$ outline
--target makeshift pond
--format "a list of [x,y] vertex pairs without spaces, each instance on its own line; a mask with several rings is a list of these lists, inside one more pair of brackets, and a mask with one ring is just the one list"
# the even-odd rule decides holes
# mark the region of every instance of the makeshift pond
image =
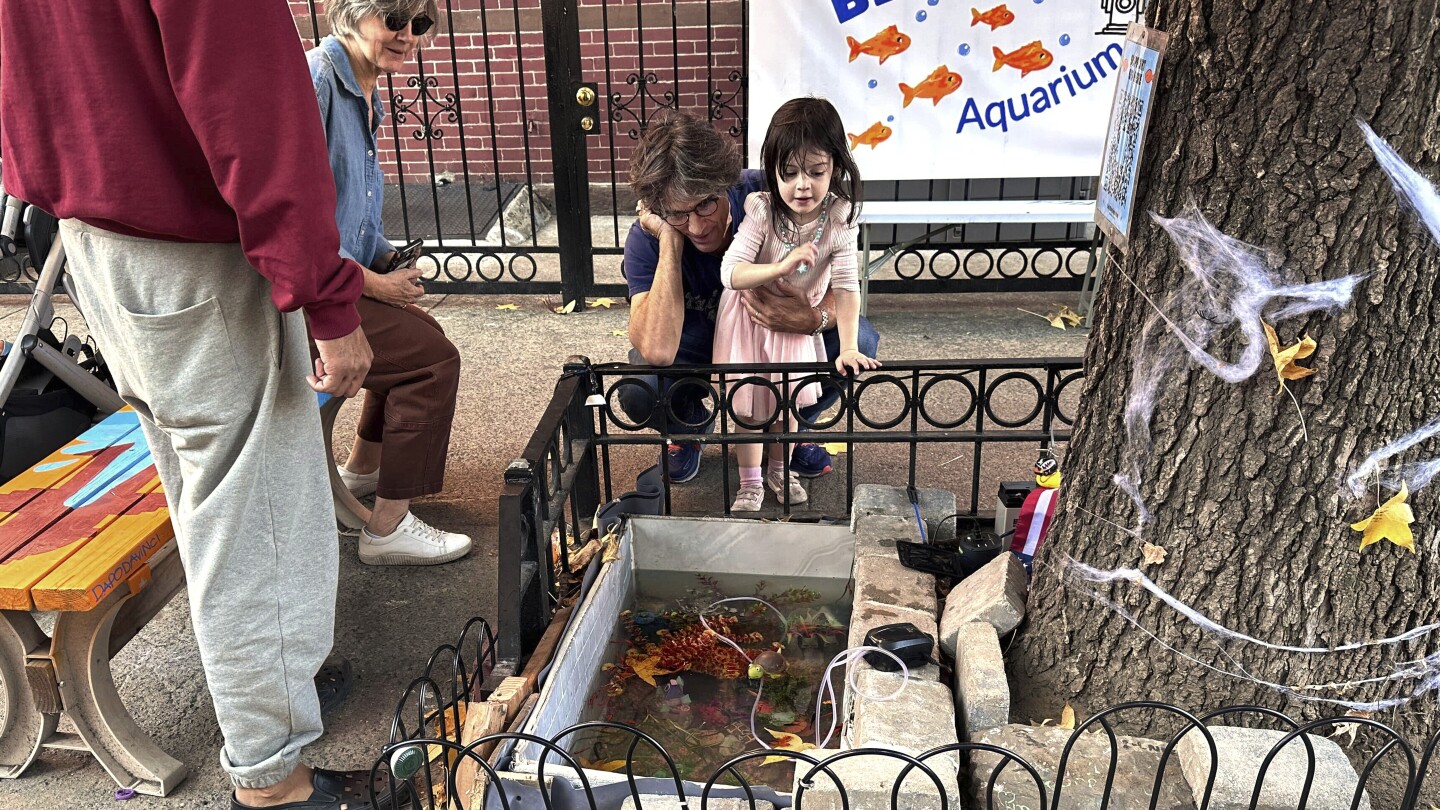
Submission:
[[[523,733],[549,738],[577,722],[608,721],[633,725],[665,746],[681,778],[702,783],[732,757],[767,746],[803,750],[820,742],[836,748],[840,735],[835,711],[843,699],[845,668],[831,663],[846,648],[851,609],[854,538],[848,526],[666,517],[631,517],[624,525],[610,563],[603,564],[569,623]],[[561,742],[582,765],[592,786],[622,781],[633,749],[633,775],[669,779],[670,769],[661,753],[627,733],[592,727],[570,735]],[[748,783],[788,794],[794,781],[795,762],[778,758],[774,763],[755,759],[740,767]],[[536,773],[543,750],[538,745],[520,744],[511,763],[511,772]],[[545,758],[545,777],[576,776],[553,751]]]

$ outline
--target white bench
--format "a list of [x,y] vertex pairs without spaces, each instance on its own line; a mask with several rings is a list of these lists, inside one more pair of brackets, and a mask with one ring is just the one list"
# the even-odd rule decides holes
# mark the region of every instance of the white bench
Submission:
[[[861,266],[862,312],[868,296],[868,280],[874,272],[904,250],[956,226],[975,224],[1061,224],[1094,223],[1095,202],[1091,200],[993,200],[919,201],[868,201],[863,204],[858,220],[862,253]],[[877,225],[917,225],[938,226],[919,237],[893,246],[873,261],[871,257],[870,228]]]

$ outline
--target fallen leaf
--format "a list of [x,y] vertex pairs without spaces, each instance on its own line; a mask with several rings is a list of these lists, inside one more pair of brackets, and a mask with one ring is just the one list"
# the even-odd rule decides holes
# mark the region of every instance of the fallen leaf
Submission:
[[596,299],[593,303],[594,305],[599,307],[608,308],[612,307],[616,303],[613,299],[606,297]]
[[518,310],[518,305],[513,303],[505,303],[503,304],[498,304],[495,308],[498,310]]
[[1053,317],[1057,318],[1070,326],[1080,326],[1084,320],[1084,316],[1072,310],[1066,305],[1062,305],[1059,310]]
[[617,772],[623,769],[626,765],[626,760],[620,759],[605,761],[592,761],[582,758],[578,759],[583,768],[591,770],[596,770],[610,772]]
[[602,559],[602,564],[614,563],[620,559],[620,545],[618,536],[613,530],[600,540],[603,546]]
[[1363,532],[1360,550],[1385,539],[1414,553],[1415,549],[1412,531],[1410,525],[1415,519],[1412,509],[1406,502],[1408,495],[1408,487],[1403,481],[1401,490],[1394,496],[1378,507],[1370,517],[1351,525],[1352,529]]
[[611,332],[612,336],[623,337],[628,336],[628,331],[621,329],[616,329]]
[[1057,725],[1058,728],[1073,730],[1076,726],[1076,717],[1075,712],[1071,705],[1067,702],[1063,708],[1061,718]]
[[661,656],[657,653],[647,656],[639,655],[637,650],[631,650],[626,656],[626,663],[638,677],[651,686],[657,686],[656,677],[665,675],[673,674],[674,670],[662,669],[658,665]]
[[1147,542],[1143,546],[1143,563],[1146,565],[1157,565],[1163,563],[1168,553],[1164,547]]
[[[1336,724],[1336,729],[1328,736],[1332,738],[1348,738],[1345,748],[1352,747],[1361,724],[1355,723]],[[1357,710],[1346,711],[1345,717],[1367,719],[1371,717],[1373,713]]]
[[[775,739],[775,744],[770,747],[775,749],[799,752],[816,748],[814,744],[806,742],[797,735],[785,732],[781,732],[766,728],[767,732]],[[762,764],[773,764],[787,761],[790,758],[779,756],[767,756],[762,760]]]
[[1279,392],[1284,390],[1284,381],[1300,379],[1314,374],[1316,369],[1295,365],[1295,361],[1307,358],[1314,354],[1317,346],[1316,342],[1307,335],[1303,336],[1300,341],[1288,347],[1280,348],[1277,334],[1270,325],[1262,321],[1270,351],[1279,382]]
[[841,442],[822,443],[822,449],[833,456],[843,454],[848,451],[848,444]]
[[573,312],[576,306],[576,301],[573,300],[561,306],[553,307],[554,312],[558,314],[569,314]]

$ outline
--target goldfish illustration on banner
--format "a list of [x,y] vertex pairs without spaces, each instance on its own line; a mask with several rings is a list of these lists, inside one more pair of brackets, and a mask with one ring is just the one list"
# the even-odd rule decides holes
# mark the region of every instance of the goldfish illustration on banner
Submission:
[[931,99],[934,105],[938,105],[943,98],[959,89],[963,81],[961,75],[950,70],[944,65],[940,65],[925,79],[916,86],[912,87],[904,83],[898,85],[904,97],[902,107],[908,107],[915,98],[926,98]]
[[992,31],[1015,21],[1015,16],[1004,3],[983,13],[972,7],[972,16],[971,27],[983,23],[989,25]]
[[1009,66],[1020,70],[1022,78],[1033,72],[1045,69],[1053,64],[1054,58],[1050,51],[1046,50],[1041,41],[1037,40],[1021,47],[1007,54],[998,47],[992,47],[995,61],[991,72],[999,71],[1003,66]]
[[900,31],[896,25],[892,25],[863,42],[859,42],[852,36],[847,36],[847,43],[850,49],[848,61],[852,62],[862,54],[878,57],[879,63],[883,65],[887,59],[907,50],[911,43],[910,37]]
[[859,145],[868,145],[873,149],[893,135],[893,130],[881,122],[877,121],[859,135],[847,133],[852,151]]

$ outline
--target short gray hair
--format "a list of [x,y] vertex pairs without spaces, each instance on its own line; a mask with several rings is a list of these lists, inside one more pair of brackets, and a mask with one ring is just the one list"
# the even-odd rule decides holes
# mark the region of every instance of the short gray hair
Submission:
[[436,0],[327,0],[326,5],[326,15],[332,32],[337,36],[350,36],[358,33],[362,21],[369,15],[377,15],[383,18],[393,13],[407,13],[413,16],[427,16],[437,24],[426,36],[431,36],[436,32],[440,19]]

